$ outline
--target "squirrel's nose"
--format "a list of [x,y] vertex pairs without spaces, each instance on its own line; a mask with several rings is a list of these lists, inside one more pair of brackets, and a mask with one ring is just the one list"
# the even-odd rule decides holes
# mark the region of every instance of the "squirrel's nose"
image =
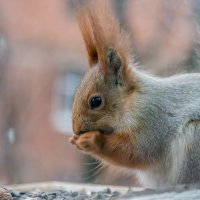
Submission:
[[90,131],[90,123],[87,121],[84,122],[78,126],[76,124],[76,127],[75,125],[73,129],[74,133],[74,134],[79,135],[81,135],[82,134]]
[[79,123],[75,120],[73,120],[73,131],[75,135],[80,135],[80,132],[81,128]]
[[81,128],[79,132],[80,135],[87,132],[91,131],[91,123],[87,121],[85,121],[84,123],[83,121]]

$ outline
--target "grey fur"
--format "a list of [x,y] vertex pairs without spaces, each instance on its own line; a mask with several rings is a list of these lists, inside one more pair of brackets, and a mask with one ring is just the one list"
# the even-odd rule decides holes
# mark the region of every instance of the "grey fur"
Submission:
[[141,89],[134,97],[134,104],[136,104],[137,110],[131,111],[129,113],[134,113],[134,117],[130,115],[126,116],[128,113],[125,113],[121,121],[122,123],[126,123],[126,119],[130,116],[132,117],[133,127],[142,124],[143,128],[140,133],[137,133],[137,143],[138,154],[149,161],[150,165],[147,169],[140,170],[136,170],[136,174],[144,186],[152,188],[171,186],[172,185],[186,183],[191,183],[200,181],[200,74],[190,74],[178,75],[167,78],[156,78],[139,71],[134,70]]

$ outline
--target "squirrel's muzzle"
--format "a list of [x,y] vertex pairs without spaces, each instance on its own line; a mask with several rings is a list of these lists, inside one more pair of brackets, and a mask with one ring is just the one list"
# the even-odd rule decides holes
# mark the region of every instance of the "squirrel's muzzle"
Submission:
[[114,130],[113,128],[109,126],[104,126],[106,127],[96,128],[86,129],[80,130],[79,135],[80,133],[80,135],[85,133],[90,132],[98,131],[103,134],[111,134],[115,131]]
[[73,121],[73,130],[75,135],[81,135],[88,132],[98,131],[103,134],[112,134],[114,132],[114,128],[110,126],[106,125],[103,126],[99,125],[99,126],[95,123],[89,121],[85,121],[81,123],[78,123],[78,121]]

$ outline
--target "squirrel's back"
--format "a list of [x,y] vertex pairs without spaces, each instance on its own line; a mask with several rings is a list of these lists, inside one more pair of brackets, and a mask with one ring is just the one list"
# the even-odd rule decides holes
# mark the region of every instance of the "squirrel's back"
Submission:
[[[138,101],[143,101],[142,107],[139,109],[141,113],[138,115],[140,120],[145,119],[144,123],[146,128],[143,131],[142,135],[138,142],[140,143],[139,147],[142,147],[141,152],[145,152],[151,156],[160,157],[160,152],[164,152],[159,161],[151,165],[145,170],[137,170],[137,174],[141,182],[148,187],[159,187],[170,186],[177,183],[185,183],[200,182],[200,86],[200,74],[185,74],[177,75],[167,78],[157,78],[139,71],[135,71],[135,72],[141,85],[141,90],[138,96]],[[147,147],[147,143],[150,145]]]

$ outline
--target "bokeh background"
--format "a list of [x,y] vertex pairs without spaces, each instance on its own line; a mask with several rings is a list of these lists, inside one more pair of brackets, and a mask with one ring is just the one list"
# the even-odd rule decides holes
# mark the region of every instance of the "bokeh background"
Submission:
[[[48,181],[91,182],[107,184],[115,184],[128,185],[136,182],[130,174],[124,174],[115,169],[107,167],[102,170],[97,162],[89,157],[82,154],[67,142],[72,133],[71,120],[71,108],[74,94],[79,83],[87,68],[87,61],[83,41],[75,17],[75,1],[71,0],[0,0],[0,184],[13,184]],[[123,27],[130,32],[131,45],[135,60],[140,64],[140,68],[156,75],[165,76],[185,72],[200,72],[199,57],[199,32],[198,27],[200,16],[200,0],[194,0],[122,0],[110,0],[113,7]]]

